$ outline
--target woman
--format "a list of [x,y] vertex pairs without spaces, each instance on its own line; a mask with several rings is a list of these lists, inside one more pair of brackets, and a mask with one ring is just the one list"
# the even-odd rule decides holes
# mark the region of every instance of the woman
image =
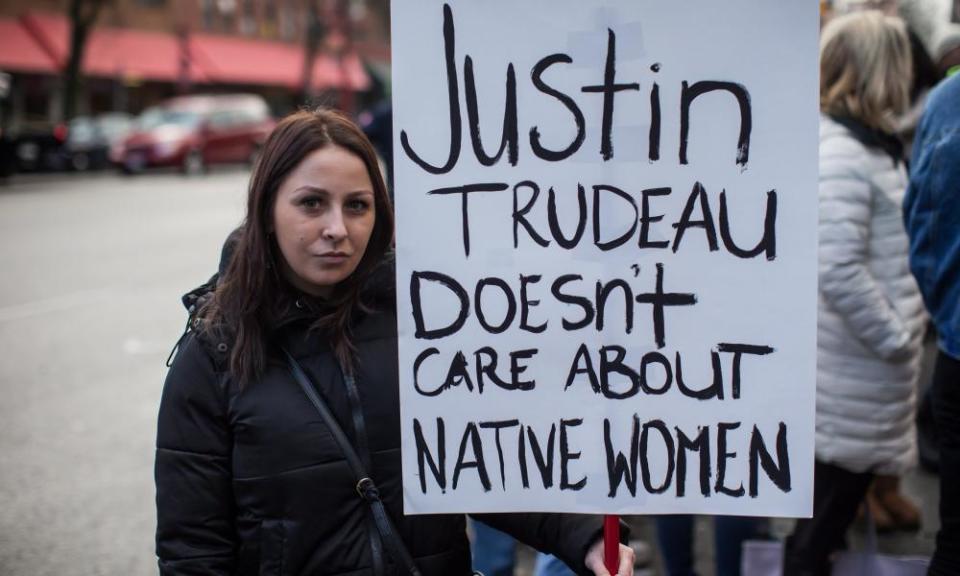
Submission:
[[843,545],[844,536],[875,474],[900,475],[915,463],[917,454],[913,419],[924,317],[921,298],[908,267],[908,246],[900,210],[907,181],[900,143],[893,135],[896,117],[909,103],[911,69],[909,43],[903,22],[876,12],[858,12],[834,18],[824,29],[821,40],[820,221],[820,249],[816,447],[813,519],[799,521],[786,546],[785,575],[829,574],[829,555]]
[[[388,196],[372,146],[355,125],[334,111],[299,112],[283,120],[269,137],[250,182],[246,222],[236,237],[224,274],[211,295],[200,294],[191,331],[185,335],[165,383],[159,417],[156,468],[158,522],[157,547],[161,574],[404,575],[403,556],[381,532],[334,435],[291,375],[284,352],[288,352],[305,370],[369,471],[399,535],[421,575],[453,576],[470,574],[470,555],[463,516],[407,516],[402,515],[396,325],[392,276],[386,259],[394,229]],[[583,574],[603,574],[599,520],[573,515],[486,515],[480,519],[563,558]],[[621,545],[621,575],[632,572],[631,550]]]

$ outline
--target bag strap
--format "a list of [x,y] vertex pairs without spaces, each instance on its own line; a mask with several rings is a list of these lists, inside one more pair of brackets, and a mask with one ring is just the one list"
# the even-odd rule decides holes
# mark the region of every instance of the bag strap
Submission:
[[[390,555],[409,572],[411,576],[421,576],[409,552],[393,526],[374,481],[367,473],[358,454],[299,363],[286,349],[281,347],[292,375],[300,387],[317,411],[340,447],[353,474],[358,479],[355,489],[359,496],[368,503],[377,529],[390,551]],[[358,408],[354,410],[353,418],[362,420],[363,417]]]

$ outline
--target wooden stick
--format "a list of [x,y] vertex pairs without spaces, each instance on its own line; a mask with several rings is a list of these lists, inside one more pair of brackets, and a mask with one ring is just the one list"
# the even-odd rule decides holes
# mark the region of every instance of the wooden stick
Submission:
[[607,570],[611,575],[616,575],[619,569],[619,515],[606,515],[604,521],[604,563]]

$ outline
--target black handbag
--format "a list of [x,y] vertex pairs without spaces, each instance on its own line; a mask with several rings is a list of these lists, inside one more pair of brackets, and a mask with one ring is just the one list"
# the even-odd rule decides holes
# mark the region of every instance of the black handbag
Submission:
[[[290,371],[304,393],[314,406],[340,447],[357,481],[355,489],[361,499],[367,502],[376,528],[376,532],[370,532],[375,574],[384,574],[382,540],[386,545],[392,559],[412,576],[422,576],[405,545],[397,533],[382,501],[378,490],[374,482],[366,471],[369,465],[369,450],[362,450],[363,458],[358,454],[312,383],[309,377],[297,361],[286,349],[282,349],[287,359]],[[361,442],[365,442],[365,422],[360,408],[359,397],[354,378],[341,369],[351,406],[352,415],[357,435]]]

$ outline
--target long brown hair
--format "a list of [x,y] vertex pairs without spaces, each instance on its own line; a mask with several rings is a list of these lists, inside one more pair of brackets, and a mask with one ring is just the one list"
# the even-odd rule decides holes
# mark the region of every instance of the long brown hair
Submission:
[[277,268],[276,259],[283,258],[270,231],[277,192],[284,179],[310,154],[326,146],[335,145],[353,153],[365,163],[374,191],[375,224],[366,250],[354,272],[336,287],[314,326],[329,335],[334,352],[345,370],[352,371],[351,319],[360,302],[361,289],[372,271],[382,260],[391,245],[393,234],[393,218],[388,194],[373,146],[359,128],[341,113],[322,108],[294,113],[280,121],[265,143],[249,184],[246,218],[238,236],[232,257],[210,303],[201,313],[205,328],[228,332],[233,342],[229,363],[230,373],[244,385],[262,374],[266,364],[267,332],[277,316],[276,305],[291,288]]

